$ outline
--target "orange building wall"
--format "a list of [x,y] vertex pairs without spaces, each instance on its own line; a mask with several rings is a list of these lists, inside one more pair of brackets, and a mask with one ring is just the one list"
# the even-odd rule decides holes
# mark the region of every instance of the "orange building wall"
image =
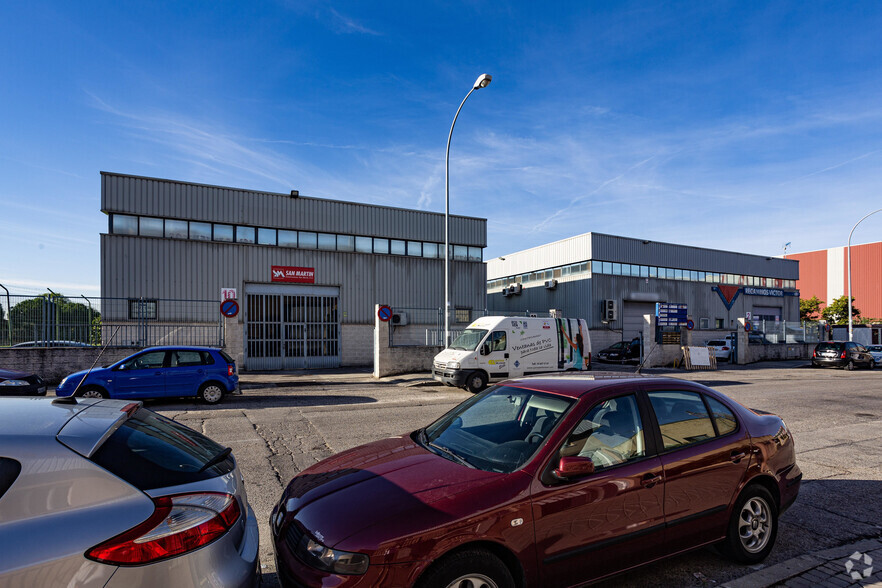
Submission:
[[[860,311],[863,318],[882,319],[882,242],[854,245],[851,249],[852,263],[852,294],[854,298],[854,304]],[[796,284],[801,299],[810,299],[813,295],[825,302],[829,302],[827,295],[828,268],[827,261],[827,250],[790,254],[786,258],[799,260],[799,279]],[[847,247],[843,252],[843,274],[837,278],[842,280],[842,291],[846,294],[848,290]]]
[[799,261],[799,278],[795,284],[800,293],[800,299],[809,299],[814,296],[827,303],[827,250],[787,255],[787,259],[795,259]]

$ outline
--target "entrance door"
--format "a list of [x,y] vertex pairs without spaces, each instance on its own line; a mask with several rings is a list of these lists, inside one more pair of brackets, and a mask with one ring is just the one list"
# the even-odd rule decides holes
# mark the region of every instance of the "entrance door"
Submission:
[[245,325],[246,341],[245,367],[252,370],[275,370],[332,367],[340,367],[340,358],[339,290],[333,287],[290,285],[256,285],[246,285]]

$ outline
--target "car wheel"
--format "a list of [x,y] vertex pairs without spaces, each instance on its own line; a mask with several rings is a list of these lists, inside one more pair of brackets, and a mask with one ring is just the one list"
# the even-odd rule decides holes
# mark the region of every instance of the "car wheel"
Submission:
[[871,359],[868,364],[868,369],[870,369],[871,370],[875,368],[875,360]]
[[724,542],[723,551],[731,558],[741,563],[754,564],[764,560],[773,548],[778,528],[777,511],[776,503],[767,489],[758,485],[752,485],[745,489],[737,500],[728,525],[727,536]]
[[849,360],[845,366],[845,369],[850,371],[854,370],[855,366],[853,360]]
[[208,382],[201,387],[199,391],[199,396],[206,404],[216,404],[220,402],[223,397],[224,391],[219,384],[212,382]]
[[514,588],[515,584],[510,571],[501,560],[490,553],[482,550],[475,549],[462,551],[445,557],[427,571],[418,584],[419,588]]
[[487,385],[487,378],[483,372],[475,371],[470,374],[465,387],[472,393],[477,393],[483,390]]
[[107,392],[101,388],[93,386],[89,386],[81,389],[76,393],[76,397],[87,398],[95,398],[97,399],[108,398],[109,396]]

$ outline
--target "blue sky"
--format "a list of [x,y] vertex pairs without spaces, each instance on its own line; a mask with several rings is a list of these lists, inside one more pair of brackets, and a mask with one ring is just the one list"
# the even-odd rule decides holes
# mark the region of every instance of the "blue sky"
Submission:
[[[844,245],[853,223],[882,204],[882,4],[874,2],[483,2],[324,2],[300,1],[54,2],[35,0],[0,4],[0,244],[0,283],[17,292],[59,291],[72,295],[99,293],[99,235],[108,224],[100,209],[100,170],[285,193],[296,187],[302,195],[444,211],[444,150],[452,116],[478,74],[492,73],[492,85],[473,94],[458,119],[451,151],[451,213],[488,218],[486,259],[589,231],[767,255],[779,255],[786,241],[794,252]],[[855,233],[854,242],[882,241],[882,213],[865,221]]]

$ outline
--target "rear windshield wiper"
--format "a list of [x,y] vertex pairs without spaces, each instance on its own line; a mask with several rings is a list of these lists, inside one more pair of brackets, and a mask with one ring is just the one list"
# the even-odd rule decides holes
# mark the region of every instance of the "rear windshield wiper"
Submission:
[[229,457],[232,451],[231,447],[227,447],[213,457],[201,467],[198,471],[198,473],[202,473],[209,468],[220,463]]
[[437,444],[429,441],[428,445],[440,451],[462,465],[464,465],[473,469],[476,469],[476,466],[472,465],[462,457],[453,451],[446,447]]

